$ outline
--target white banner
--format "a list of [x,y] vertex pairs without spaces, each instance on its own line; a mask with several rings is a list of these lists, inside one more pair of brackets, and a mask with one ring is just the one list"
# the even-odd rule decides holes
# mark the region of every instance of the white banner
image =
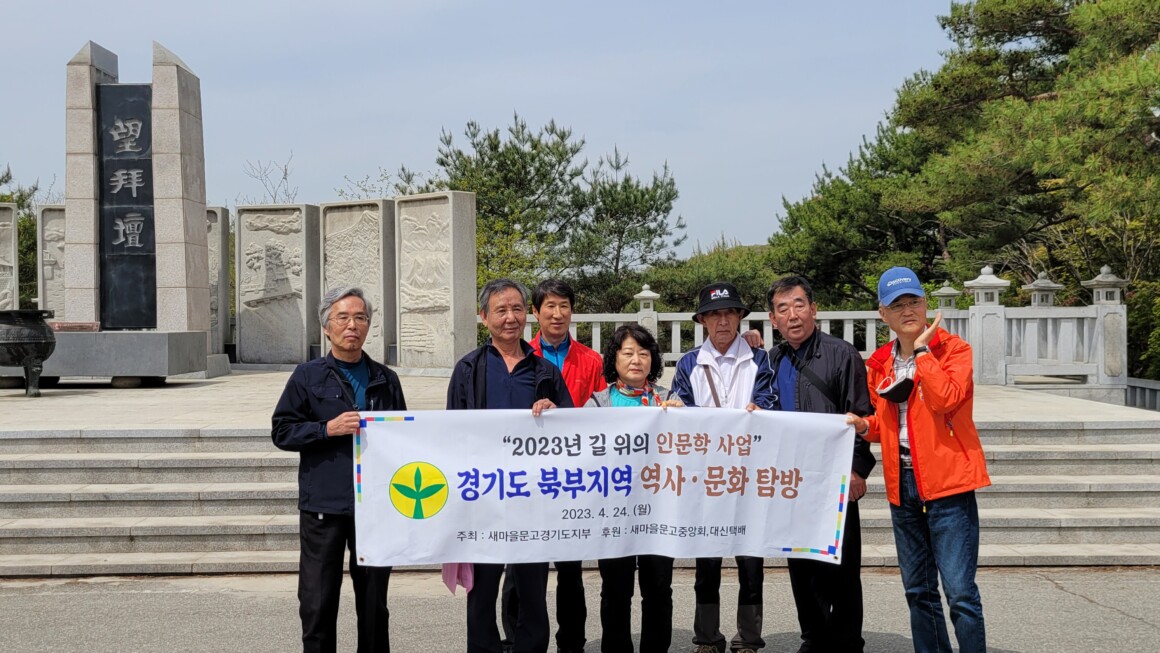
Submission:
[[853,449],[853,431],[839,415],[696,408],[599,408],[551,410],[534,419],[530,410],[363,412],[364,428],[354,437],[357,552],[360,565],[389,566],[457,562],[501,563],[598,559],[650,553],[678,558],[735,556],[796,557],[839,562]]

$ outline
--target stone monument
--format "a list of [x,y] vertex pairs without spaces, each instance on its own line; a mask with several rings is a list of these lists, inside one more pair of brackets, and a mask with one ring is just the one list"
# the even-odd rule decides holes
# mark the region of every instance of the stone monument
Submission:
[[317,354],[321,333],[317,310],[320,299],[319,284],[319,207],[314,205],[237,206],[236,241],[236,266],[237,362],[248,364],[298,364]]
[[410,369],[450,370],[458,359],[477,346],[477,319],[475,194],[449,191],[396,198],[398,269],[398,366]]
[[64,300],[56,319],[98,327],[100,331],[59,334],[55,355],[45,364],[44,375],[149,378],[204,372],[207,368],[209,297],[200,81],[175,54],[153,43],[153,84],[119,84],[117,55],[89,41],[67,65],[64,261]]
[[[367,293],[375,312],[364,348],[375,360],[385,363],[393,362],[392,349],[397,342],[396,226],[394,200],[379,199],[323,204],[320,208],[321,246],[321,292],[339,286],[358,286]],[[322,339],[323,352],[328,350],[327,341]]]
[[54,310],[63,319],[65,299],[64,272],[65,248],[65,205],[41,205],[38,210],[37,237],[38,299],[40,310]]
[[17,220],[18,216],[17,204],[0,203],[0,310],[14,310],[19,309],[19,261]]

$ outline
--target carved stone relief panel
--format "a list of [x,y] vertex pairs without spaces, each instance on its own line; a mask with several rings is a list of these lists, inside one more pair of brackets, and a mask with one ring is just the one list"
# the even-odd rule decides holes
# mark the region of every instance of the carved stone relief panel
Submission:
[[229,211],[223,207],[207,207],[207,237],[209,264],[210,328],[210,354],[219,354],[224,352],[224,343],[228,340],[230,321],[229,295],[230,291],[229,266]]
[[0,204],[0,310],[19,309],[19,285],[18,270],[19,262],[17,228],[17,208],[15,204]]
[[64,320],[65,292],[64,264],[65,260],[65,205],[45,205],[40,207],[37,227],[38,295],[40,308],[56,312],[55,319]]
[[316,206],[286,206],[238,207],[237,240],[237,285],[238,361],[244,363],[292,364],[307,361],[310,345],[318,343],[317,315],[318,293],[318,210]]
[[[362,201],[321,205],[320,214],[322,245],[321,259],[322,277],[320,290],[323,294],[335,287],[359,287],[366,293],[375,312],[364,348],[376,361],[388,362],[389,348],[396,340],[396,310],[394,272],[394,202],[383,200]],[[322,350],[326,351],[329,345],[323,335]]]

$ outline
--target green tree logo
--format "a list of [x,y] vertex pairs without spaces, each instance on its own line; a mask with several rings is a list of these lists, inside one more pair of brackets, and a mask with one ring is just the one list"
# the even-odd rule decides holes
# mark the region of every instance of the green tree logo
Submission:
[[428,518],[439,512],[446,503],[448,495],[446,478],[440,470],[431,464],[423,462],[416,462],[405,465],[395,472],[391,482],[390,496],[392,504],[400,513],[411,519],[420,520]]

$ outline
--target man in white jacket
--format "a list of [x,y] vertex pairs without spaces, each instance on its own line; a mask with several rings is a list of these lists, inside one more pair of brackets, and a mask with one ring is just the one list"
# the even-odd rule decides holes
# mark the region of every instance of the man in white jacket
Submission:
[[[750,347],[739,334],[740,321],[750,313],[733,284],[713,283],[701,289],[694,319],[706,329],[706,337],[702,346],[685,354],[679,361],[671,390],[688,406],[748,409],[777,409],[774,375],[765,350]],[[720,629],[720,608],[721,558],[700,558],[696,560],[694,638],[697,653],[723,653],[726,649],[726,641]],[[738,598],[737,632],[728,647],[737,652],[757,651],[765,645],[762,636],[763,608],[762,604],[763,558],[738,555],[736,559],[740,586]]]

